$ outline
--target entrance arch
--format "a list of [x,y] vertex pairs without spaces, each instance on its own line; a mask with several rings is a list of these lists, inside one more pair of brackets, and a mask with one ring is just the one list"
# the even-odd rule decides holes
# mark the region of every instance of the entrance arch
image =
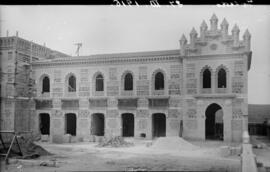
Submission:
[[91,122],[91,135],[102,136],[104,136],[104,127],[105,129],[104,125],[105,127],[104,122],[104,114],[100,113],[94,113],[93,115],[92,113]]
[[125,113],[123,114],[122,115],[122,136],[125,137],[134,137],[134,115],[131,113]]
[[40,126],[39,124],[40,133],[43,135],[49,135],[50,133],[50,115],[47,113],[40,113],[39,116],[39,122]]
[[214,103],[210,105],[209,105],[206,110],[205,113],[205,118],[206,116],[205,123],[205,139],[219,140],[223,140],[224,133],[223,124],[223,111],[221,106],[215,103]]
[[162,113],[156,113],[152,115],[152,127],[153,137],[165,137],[166,135],[166,115]]

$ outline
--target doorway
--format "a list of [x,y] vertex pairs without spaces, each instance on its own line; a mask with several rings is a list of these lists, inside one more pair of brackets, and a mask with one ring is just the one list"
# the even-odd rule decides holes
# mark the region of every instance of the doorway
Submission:
[[73,136],[76,136],[76,114],[73,113],[69,113],[65,115],[66,127],[65,126],[66,130],[66,134],[69,134]]
[[206,110],[205,113],[206,118],[205,121],[205,138],[211,140],[223,140],[223,112],[221,106],[215,103],[209,105]]
[[43,135],[49,135],[50,133],[50,115],[47,113],[43,113],[39,114],[39,120],[40,124],[39,129],[40,127],[40,133]]
[[123,114],[122,115],[122,136],[125,137],[134,137],[134,115],[130,113],[125,113]]
[[91,124],[91,134],[93,135],[100,136],[104,136],[104,114],[100,113],[96,113],[92,115]]
[[157,114],[153,114],[152,119],[153,138],[154,137],[165,137],[166,135],[166,115],[162,113],[155,113]]

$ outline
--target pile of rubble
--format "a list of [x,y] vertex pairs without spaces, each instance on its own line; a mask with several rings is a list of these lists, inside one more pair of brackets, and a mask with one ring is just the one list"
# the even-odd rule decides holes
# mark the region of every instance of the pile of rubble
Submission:
[[98,146],[101,147],[125,147],[134,146],[134,144],[129,142],[125,141],[123,137],[119,136],[115,136],[117,137],[108,138],[104,138],[101,142],[99,142]]

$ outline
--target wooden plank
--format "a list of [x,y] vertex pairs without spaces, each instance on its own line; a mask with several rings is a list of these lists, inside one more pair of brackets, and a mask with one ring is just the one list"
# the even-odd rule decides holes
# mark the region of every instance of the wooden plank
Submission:
[[6,164],[8,164],[8,157],[11,150],[13,144],[15,140],[15,136],[14,136],[10,145],[6,156],[5,159]]
[[17,135],[15,135],[15,138],[20,152],[20,155],[23,156],[23,154],[20,147],[17,137]]

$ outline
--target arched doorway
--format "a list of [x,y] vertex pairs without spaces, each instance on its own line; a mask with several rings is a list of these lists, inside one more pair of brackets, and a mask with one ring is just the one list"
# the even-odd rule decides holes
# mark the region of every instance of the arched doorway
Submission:
[[130,113],[126,113],[122,114],[122,136],[125,137],[133,137],[134,135],[134,115]]
[[39,120],[40,126],[39,124],[40,133],[43,135],[49,135],[50,133],[50,115],[47,113],[42,113],[40,114],[39,115]]
[[104,136],[104,114],[100,113],[96,113],[92,115],[91,124],[91,134],[93,135],[100,136]]
[[152,125],[153,137],[165,137],[166,135],[166,115],[162,113],[156,113],[152,115]]
[[76,114],[72,113],[69,113],[65,115],[65,120],[66,124],[65,126],[66,132],[66,134],[69,134],[73,136],[76,136]]
[[206,118],[205,121],[205,137],[206,139],[219,140],[223,140],[223,112],[221,106],[215,103],[214,103],[210,105],[209,105],[206,110],[205,113]]

